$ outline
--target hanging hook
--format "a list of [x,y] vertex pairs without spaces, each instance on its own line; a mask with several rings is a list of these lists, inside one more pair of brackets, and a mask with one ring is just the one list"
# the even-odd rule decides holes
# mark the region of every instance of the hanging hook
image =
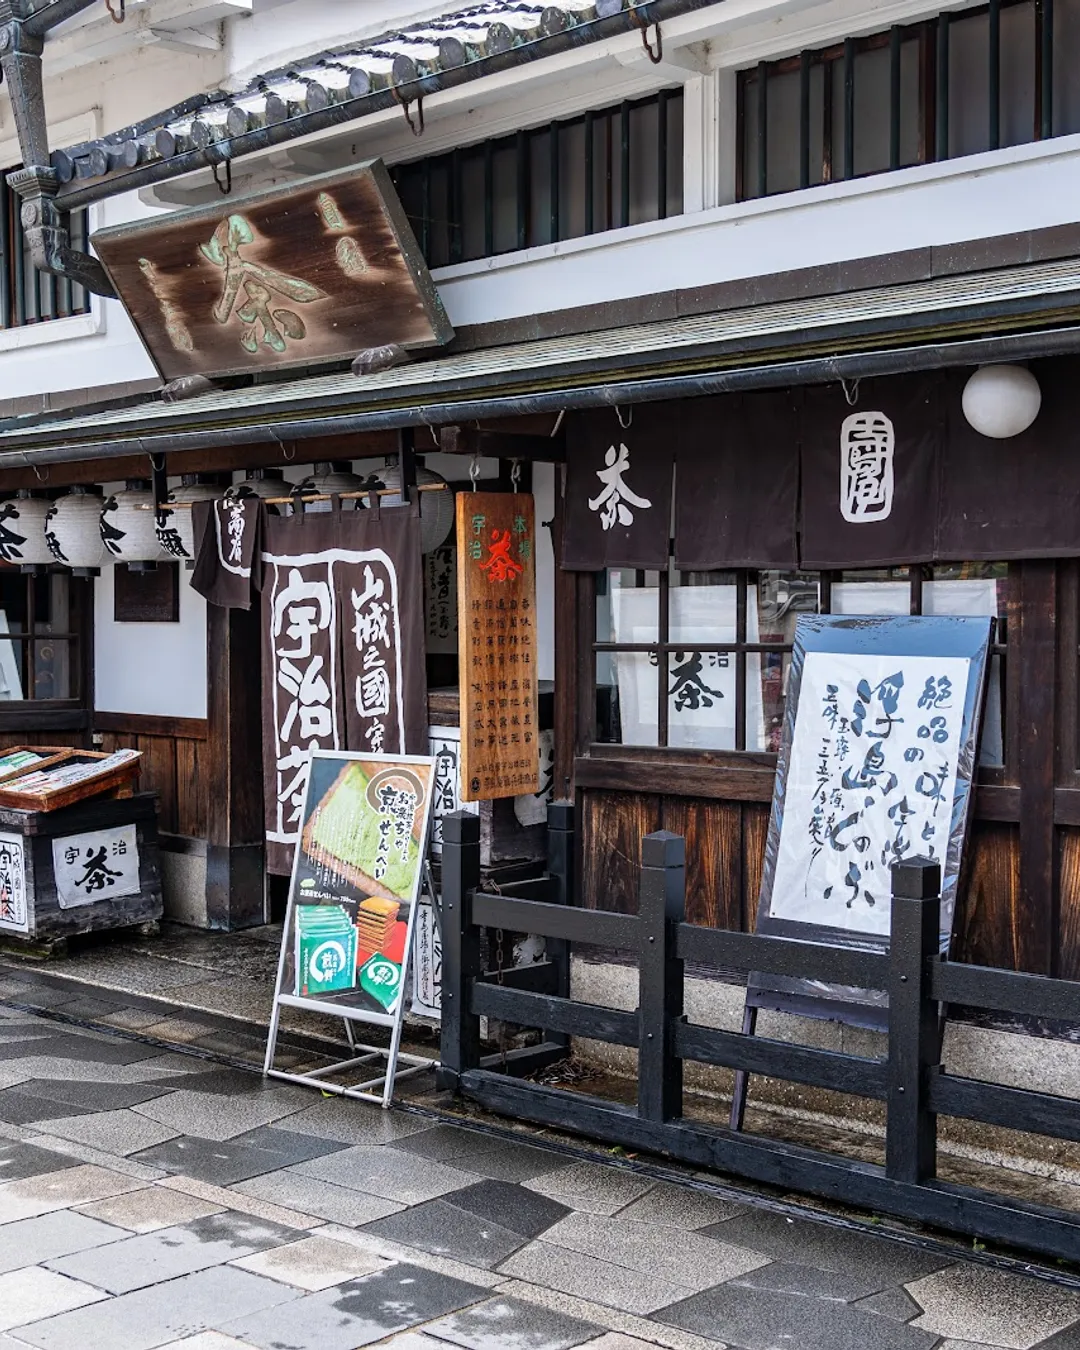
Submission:
[[554,438],[558,434],[566,414],[566,409],[564,408],[559,411],[556,421],[549,435],[550,438]]
[[846,402],[850,407],[854,407],[857,403],[859,394],[860,378],[856,378],[850,381],[841,376],[841,383]]
[[511,466],[510,480],[512,485],[512,489],[515,494],[519,492],[519,485],[521,477],[521,463],[519,459],[512,459]]
[[631,20],[640,30],[643,48],[653,64],[660,64],[663,60],[663,37],[659,20],[652,24],[656,32],[655,46],[649,44],[648,36],[649,22],[638,15],[638,7],[634,6],[630,11]]
[[615,411],[620,427],[624,430],[629,429],[632,424],[634,408],[630,407],[626,421],[623,420],[622,413],[618,405],[615,405]]
[[402,108],[407,123],[413,135],[418,138],[424,134],[425,128],[425,121],[423,107],[423,95],[418,95],[416,99],[417,113],[417,119],[415,123],[410,112],[409,101],[404,98],[398,86],[393,86],[392,95],[395,100]]
[[227,158],[223,161],[225,171],[224,180],[219,175],[220,163],[212,164],[212,170],[215,183],[221,195],[229,195],[232,190],[232,177],[231,158]]
[[166,458],[164,452],[160,453],[158,457],[160,462],[155,462],[155,458],[152,452],[146,452],[153,473],[164,473],[166,466]]
[[125,21],[126,13],[126,0],[119,0],[119,13],[114,7],[113,0],[105,0],[107,9],[114,23],[120,24]]
[[477,484],[480,474],[480,457],[478,453],[474,453],[471,460],[469,472],[469,476],[473,493],[477,491]]
[[51,470],[48,467],[43,474],[37,463],[31,460],[26,451],[22,450],[22,455],[25,462],[33,471],[38,482],[43,483],[48,483]]
[[431,437],[434,446],[438,449],[440,445],[439,437],[434,427],[429,423],[425,423]]

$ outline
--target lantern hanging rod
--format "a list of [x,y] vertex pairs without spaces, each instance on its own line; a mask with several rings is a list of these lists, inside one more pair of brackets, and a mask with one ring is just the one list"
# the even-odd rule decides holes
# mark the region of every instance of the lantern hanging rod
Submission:
[[[266,505],[292,505],[299,501],[305,504],[316,502],[329,501],[336,497],[342,500],[351,499],[365,499],[373,495],[381,497],[400,496],[402,491],[397,488],[384,488],[365,491],[347,491],[339,493],[300,493],[280,497],[262,498]],[[136,507],[143,510],[158,510],[162,512],[191,509],[196,503],[185,501],[171,503],[163,503],[157,508],[148,503]],[[448,484],[440,483],[418,484],[412,489],[420,492],[447,491],[451,490]],[[228,496],[228,489],[224,489],[222,496]]]

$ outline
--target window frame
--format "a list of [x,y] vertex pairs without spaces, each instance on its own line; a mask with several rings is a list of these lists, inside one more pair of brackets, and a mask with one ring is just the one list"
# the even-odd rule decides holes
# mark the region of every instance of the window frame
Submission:
[[75,731],[88,729],[93,698],[93,636],[94,582],[92,578],[75,576],[57,563],[43,570],[46,575],[65,575],[69,585],[69,622],[64,632],[41,634],[32,631],[35,620],[35,584],[41,574],[19,573],[9,568],[3,569],[9,574],[21,575],[27,586],[28,627],[22,632],[5,635],[21,653],[20,666],[24,689],[31,688],[35,669],[34,645],[45,641],[66,642],[70,650],[70,677],[77,694],[67,698],[28,698],[0,701],[0,732]]

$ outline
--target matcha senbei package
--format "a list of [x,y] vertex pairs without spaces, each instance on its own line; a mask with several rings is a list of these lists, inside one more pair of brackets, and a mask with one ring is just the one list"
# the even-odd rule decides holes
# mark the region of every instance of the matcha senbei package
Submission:
[[400,964],[380,954],[376,954],[365,963],[360,972],[360,987],[380,1004],[389,1014],[395,1010],[401,995],[403,979],[403,972]]
[[297,993],[305,997],[345,991],[354,988],[356,983],[357,931],[347,911],[340,905],[301,905],[296,906]]

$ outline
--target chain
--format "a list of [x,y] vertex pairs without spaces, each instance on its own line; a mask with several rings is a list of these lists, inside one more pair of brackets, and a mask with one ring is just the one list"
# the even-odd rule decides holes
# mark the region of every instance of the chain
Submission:
[[514,494],[518,493],[522,470],[520,460],[514,459],[512,461],[510,478]]

